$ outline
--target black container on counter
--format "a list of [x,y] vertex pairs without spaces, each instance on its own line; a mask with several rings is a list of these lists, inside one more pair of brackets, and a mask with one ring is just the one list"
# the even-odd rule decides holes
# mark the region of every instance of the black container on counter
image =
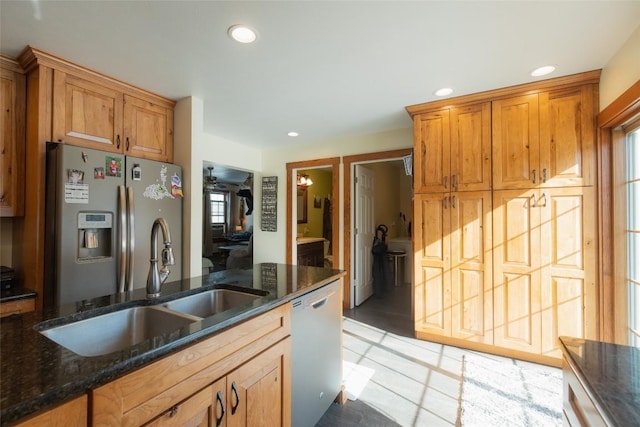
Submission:
[[0,290],[8,290],[18,286],[16,274],[14,269],[9,267],[4,266],[0,266]]

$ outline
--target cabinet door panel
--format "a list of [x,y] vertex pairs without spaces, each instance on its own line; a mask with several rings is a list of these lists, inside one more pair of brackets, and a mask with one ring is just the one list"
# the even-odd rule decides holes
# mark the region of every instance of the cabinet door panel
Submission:
[[493,318],[492,273],[492,244],[491,195],[490,191],[481,191],[477,192],[454,192],[451,197],[451,225],[449,235],[451,239],[451,286],[452,336],[489,344],[493,343]]
[[449,335],[451,330],[450,293],[450,238],[448,234],[450,227],[450,195],[441,193],[416,195],[414,203],[414,217],[416,221],[414,236],[416,248],[414,256],[415,274],[415,329],[421,331]]
[[26,80],[23,74],[2,68],[0,82],[0,110],[2,114],[0,121],[0,216],[22,216],[24,212],[24,183],[25,127],[25,112]]
[[496,345],[534,353],[540,353],[540,261],[539,250],[540,244],[539,209],[536,205],[537,199],[535,191],[508,190],[494,192],[493,206],[494,282],[494,339]]
[[260,356],[249,361],[227,376],[227,398],[228,402],[227,419],[227,426],[262,426],[266,427],[285,426],[289,425],[291,421],[290,408],[290,399],[286,398],[290,393],[290,378],[286,377],[285,368],[290,362],[290,338],[287,338],[264,352]]
[[54,87],[53,96],[54,100],[53,119],[53,138],[57,141],[103,150],[115,152],[121,152],[120,140],[122,133],[122,93],[105,86],[99,85],[60,71],[54,70]]
[[451,109],[451,130],[450,134],[451,144],[451,151],[450,155],[451,165],[450,178],[452,191],[466,191],[487,190],[491,189],[491,111],[490,102],[481,104]]
[[562,357],[557,342],[558,336],[563,335],[596,340],[596,287],[595,282],[596,266],[595,233],[595,206],[594,191],[592,187],[573,187],[575,188],[548,189],[541,191],[539,202],[541,215],[541,272],[543,353],[555,357]]
[[125,154],[161,161],[169,161],[169,150],[172,145],[173,120],[172,111],[166,108],[125,94],[124,99],[124,144]]
[[542,185],[548,187],[581,186],[588,186],[593,185],[593,176],[595,167],[594,144],[594,113],[593,88],[588,85],[568,90],[540,94],[540,162]]
[[493,163],[493,189],[501,189],[533,188],[538,185],[540,173],[539,168],[539,131],[538,96],[535,94],[507,99],[494,101],[492,107]]
[[449,191],[450,185],[449,181],[450,167],[450,141],[449,110],[443,110],[414,117],[414,184],[416,193],[428,193]]

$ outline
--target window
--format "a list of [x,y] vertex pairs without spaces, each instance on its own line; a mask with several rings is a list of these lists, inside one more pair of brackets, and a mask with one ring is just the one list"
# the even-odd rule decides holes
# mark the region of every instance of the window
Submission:
[[640,123],[636,123],[635,129],[626,133],[626,174],[624,183],[626,190],[626,228],[625,232],[627,245],[627,251],[626,261],[627,267],[626,282],[628,294],[628,314],[629,344],[640,348],[640,208]]
[[228,209],[228,193],[224,192],[210,192],[211,212],[211,225],[213,229],[219,232],[214,234],[224,234],[227,215]]

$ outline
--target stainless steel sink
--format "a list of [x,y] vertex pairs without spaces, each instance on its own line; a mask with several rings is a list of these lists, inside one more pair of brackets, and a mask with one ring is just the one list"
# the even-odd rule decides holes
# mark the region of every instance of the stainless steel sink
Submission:
[[126,309],[90,318],[40,331],[44,335],[55,342],[82,356],[96,356],[103,355],[128,348],[145,340],[176,331],[182,327],[200,320],[152,306],[140,306]]
[[167,309],[203,318],[205,318],[221,312],[248,304],[262,297],[262,295],[257,295],[245,292],[236,291],[228,289],[215,289],[199,293],[162,304]]

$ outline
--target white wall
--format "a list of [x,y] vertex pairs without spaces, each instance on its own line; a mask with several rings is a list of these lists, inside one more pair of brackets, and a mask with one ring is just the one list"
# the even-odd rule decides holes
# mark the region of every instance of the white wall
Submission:
[[634,32],[621,48],[612,57],[605,66],[602,71],[600,82],[600,112],[625,91],[640,79],[640,25]]
[[[278,176],[277,232],[264,232],[260,230],[260,219],[259,214],[261,199],[261,194],[256,194],[254,198],[254,203],[258,211],[254,228],[259,245],[254,245],[254,262],[271,262],[282,263],[286,262],[286,164],[292,162],[337,157],[407,148],[411,148],[413,144],[413,128],[409,127],[404,129],[335,140],[323,141],[316,144],[300,146],[293,145],[263,151],[262,171],[264,176]],[[340,191],[339,234],[340,238],[339,247],[343,249],[344,243],[343,237],[345,228],[344,219],[344,200],[342,166],[340,164]],[[339,252],[340,267],[345,268],[342,264],[343,253]],[[411,120],[407,115],[407,125],[411,126]],[[259,184],[256,180],[256,192],[259,193]]]
[[[254,183],[259,183],[261,179],[261,151],[208,134],[204,133],[203,120],[204,107],[201,99],[194,97],[189,97],[178,101],[174,111],[174,162],[183,168],[183,187],[185,194],[183,209],[183,277],[187,278],[201,275],[202,269],[202,199],[203,161],[213,162],[241,170],[254,171]],[[254,216],[259,212],[254,196]],[[258,191],[254,185],[254,193]]]

